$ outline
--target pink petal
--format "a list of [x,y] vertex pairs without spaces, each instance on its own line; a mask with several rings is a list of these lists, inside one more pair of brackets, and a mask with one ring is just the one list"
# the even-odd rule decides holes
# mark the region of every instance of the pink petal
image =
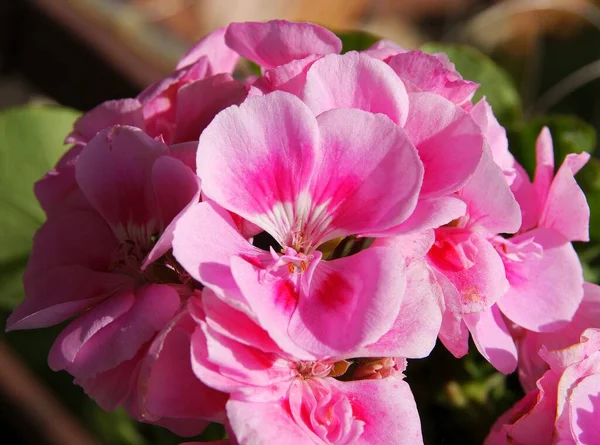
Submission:
[[158,218],[151,178],[153,165],[157,158],[168,153],[167,145],[154,140],[140,130],[132,127],[113,127],[99,133],[85,148],[80,155],[76,169],[77,182],[90,202],[113,228],[121,226],[126,227],[130,224],[137,226],[145,226]]
[[227,29],[225,40],[228,46],[244,57],[268,69],[283,65],[293,60],[304,58],[313,54],[320,54],[339,53],[343,45],[337,36],[325,28],[309,23],[292,22],[283,20],[273,20],[265,23],[256,22],[232,23]]
[[365,380],[345,382],[341,382],[334,380],[328,380],[348,397],[351,401],[354,417],[365,422],[363,434],[358,439],[357,444],[388,444],[401,443],[405,445],[419,445],[423,444],[419,414],[411,391],[407,383],[399,378],[393,376],[377,380]]
[[414,210],[423,176],[421,163],[414,147],[403,132],[385,117],[358,110],[343,109],[324,112],[317,119],[321,136],[321,145],[318,162],[312,176],[309,191],[314,207],[324,206],[331,219],[327,224],[329,232],[325,239],[354,234],[372,233],[387,229],[405,220]]
[[395,124],[404,125],[409,114],[409,102],[404,85],[391,68],[381,61],[360,53],[351,52],[343,55],[328,55],[315,62],[309,69],[302,98],[316,115],[335,108],[356,108],[374,113],[386,114]]
[[[411,140],[416,146],[425,170],[424,182],[421,192],[421,198],[446,195],[456,191],[462,187],[472,175],[479,163],[483,151],[484,139],[481,130],[475,121],[464,111],[459,107],[438,95],[431,93],[409,93],[410,111],[406,122],[405,129]],[[430,118],[435,115],[435,119]]]
[[[197,376],[203,381],[216,389],[236,394],[243,394],[244,398],[258,402],[272,401],[281,398],[289,386],[289,382],[295,377],[296,371],[290,366],[290,362],[279,354],[265,352],[250,346],[244,345],[224,335],[217,333],[201,322],[200,326],[204,333],[206,341],[206,353],[201,350],[195,351],[195,365],[194,370]],[[196,333],[192,340],[195,348],[202,348],[202,344],[195,344],[198,340]],[[218,379],[210,376],[216,371]]]
[[352,256],[330,261],[321,261],[314,270],[308,293],[300,295],[297,309],[291,316],[288,331],[295,343],[320,356],[350,354],[359,347],[375,342],[390,329],[398,316],[406,284],[404,259],[394,250],[383,247],[372,247]]
[[[518,231],[521,225],[521,215],[519,206],[511,191],[503,173],[493,159],[490,151],[486,148],[474,173],[463,189],[459,192],[459,196],[467,203],[468,211],[465,224],[470,228],[482,229],[489,233],[513,233]],[[495,198],[490,199],[491,195]]]
[[310,111],[300,100],[289,94],[281,92],[275,92],[263,97],[250,98],[238,107],[234,106],[222,111],[201,135],[198,152],[197,170],[202,182],[203,192],[210,198],[231,211],[256,224],[275,236],[281,231],[267,215],[273,212],[276,205],[295,201],[303,189],[307,186],[316,156],[315,151],[319,144],[319,134],[316,120]]
[[263,76],[253,83],[252,87],[265,94],[276,90],[288,92],[300,97],[305,84],[308,70],[316,60],[320,59],[323,56],[312,54],[302,59],[294,60],[290,62],[272,69],[266,70]]
[[412,92],[433,92],[459,105],[470,100],[477,89],[479,85],[471,81],[463,80],[459,73],[454,70],[448,69],[440,59],[435,56],[419,51],[410,51],[394,55],[388,62],[389,66],[393,69],[406,85],[408,90]]
[[528,174],[522,166],[515,162],[515,176],[511,185],[510,184],[511,190],[521,209],[522,221],[520,232],[524,232],[533,229],[538,225],[540,213],[540,207],[538,198],[534,187],[529,178]]
[[600,414],[600,374],[595,374],[584,378],[576,384],[569,396],[569,415],[571,428],[575,441],[576,445],[592,445],[600,443],[600,428],[598,428],[598,422]]
[[484,96],[471,110],[470,114],[480,127],[490,148],[494,161],[502,170],[509,185],[511,185],[516,174],[515,169],[515,160],[508,148],[508,142],[505,129],[499,123],[494,115],[491,107]]
[[206,36],[194,45],[179,61],[176,67],[178,70],[189,66],[195,63],[202,57],[206,57],[210,63],[211,69],[213,74],[220,73],[232,73],[239,59],[239,55],[233,50],[226,45],[225,40],[226,27],[222,27],[214,31]]
[[[193,373],[191,365],[191,349],[190,338],[197,324],[185,310],[164,328],[153,342],[141,365],[138,385],[142,386],[141,391],[137,398],[145,418],[151,420],[155,418],[178,419],[202,419],[222,422],[224,418],[224,412],[227,396],[206,386]],[[204,428],[196,426],[198,435]]]
[[138,367],[146,348],[140,348],[140,350],[134,358],[123,362],[116,367],[89,377],[83,378],[76,377],[73,382],[83,388],[84,392],[98,404],[104,411],[112,411],[122,405],[127,401],[134,389],[138,372]]
[[173,252],[176,259],[194,279],[209,287],[235,307],[242,310],[247,309],[247,303],[245,299],[240,293],[231,273],[230,266],[230,261],[233,256],[240,256],[258,264],[266,257],[271,260],[270,254],[254,247],[239,234],[228,212],[212,203],[202,202],[188,209],[177,222],[174,232],[173,245]]
[[543,247],[542,258],[533,257],[521,262],[505,260],[506,275],[510,284],[510,289],[498,302],[498,306],[507,317],[517,324],[530,330],[542,332],[555,331],[564,327],[573,317],[583,297],[583,277],[580,262],[572,246],[553,230],[545,229],[537,229],[512,238],[511,242],[518,243],[527,239],[531,239]]
[[423,260],[410,263],[407,269],[407,283],[406,288],[398,316],[390,330],[374,343],[365,347],[358,355],[362,357],[397,357],[418,358],[427,357],[435,345],[442,321],[442,314],[444,305],[442,292],[433,273]]
[[441,197],[424,198],[418,200],[415,209],[408,219],[399,225],[387,230],[383,232],[379,232],[379,236],[398,233],[407,234],[440,227],[460,218],[466,214],[467,206],[463,200],[455,196],[439,196]]
[[70,143],[85,144],[91,140],[100,131],[115,125],[128,125],[144,129],[144,120],[141,103],[136,99],[121,99],[104,102],[86,113],[74,123],[74,131],[67,138],[65,142]]
[[281,349],[298,358],[310,360],[314,357],[310,350],[299,343],[289,331],[290,320],[297,307],[300,293],[297,283],[290,278],[271,275],[261,266],[240,257],[231,257],[231,272],[250,309],[248,312],[254,316],[260,326],[268,332],[270,336]]
[[589,241],[589,232],[590,210],[585,195],[573,177],[575,172],[572,166],[577,167],[584,164],[590,158],[588,153],[569,154],[559,169],[549,188],[546,200],[539,219],[539,226],[555,229],[571,241]]
[[[290,415],[286,400],[258,403],[245,401],[233,396],[227,404],[227,414],[238,443],[245,445],[258,445],[282,443],[282,439],[288,445],[303,445],[312,443],[311,437],[300,428]],[[268,419],[268,428],[265,428],[265,419]]]
[[442,273],[434,268],[433,270],[436,280],[442,291],[444,299],[445,309],[442,316],[442,320],[439,335],[440,340],[444,345],[456,358],[460,358],[467,354],[469,346],[469,331],[463,319],[460,302],[460,293],[454,284]]
[[558,376],[553,373],[546,373],[537,383],[538,389],[531,391],[520,401],[498,419],[492,428],[492,431],[483,445],[499,445],[515,443],[526,445],[548,444],[553,443],[554,423],[557,398],[556,389]]
[[75,211],[70,213],[57,215],[49,219],[37,232],[34,239],[32,252],[24,276],[25,299],[12,313],[7,322],[7,330],[22,329],[49,326],[63,321],[74,315],[119,289],[129,285],[132,281],[125,275],[103,272],[109,270],[113,258],[119,247],[114,235],[106,223],[95,211]]
[[34,189],[35,195],[46,214],[59,210],[64,207],[66,202],[77,199],[85,202],[85,197],[78,198],[81,194],[75,178],[75,166],[83,145],[75,145],[66,152],[58,162],[54,168],[48,172],[38,181],[34,185]]
[[217,113],[231,105],[239,105],[247,96],[247,86],[235,80],[228,74],[218,74],[213,76],[187,84],[181,87],[177,94],[177,104],[175,130],[173,139],[173,143],[188,141],[197,141],[201,133],[212,120]]
[[478,312],[490,308],[508,290],[509,284],[506,278],[502,259],[489,241],[482,234],[464,232],[459,229],[449,228],[442,228],[436,230],[436,242],[429,253],[429,260],[456,288],[459,292],[459,301],[451,301],[446,297],[447,307],[452,311],[464,314]]
[[200,187],[199,180],[187,166],[175,158],[165,156],[157,159],[152,170],[152,182],[157,202],[160,219],[166,227],[149,254],[145,259],[142,267],[144,268],[159,258],[172,248],[173,233],[180,218],[190,207],[198,203],[200,196]]
[[517,365],[517,349],[510,333],[502,317],[500,310],[494,305],[490,309],[479,312],[464,315],[464,320],[479,351],[494,367],[504,374],[508,374],[514,371]]
[[[134,357],[141,347],[153,337],[169,320],[180,306],[180,299],[175,289],[167,285],[149,285],[139,290],[134,294],[122,294],[117,297],[112,297],[75,320],[61,333],[55,342],[49,357],[50,366],[56,369],[65,369],[73,375],[82,378],[90,377],[97,373],[106,371]],[[122,302],[112,301],[118,297]]]
[[554,174],[554,155],[552,138],[548,128],[544,127],[541,131],[536,141],[536,169],[533,183],[539,200],[543,203],[548,193]]

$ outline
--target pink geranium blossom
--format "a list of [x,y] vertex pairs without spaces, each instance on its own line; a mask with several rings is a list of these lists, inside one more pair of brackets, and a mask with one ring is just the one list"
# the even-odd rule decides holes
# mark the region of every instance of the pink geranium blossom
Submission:
[[[168,146],[151,138],[137,128],[116,126],[100,132],[82,150],[75,168],[75,175],[83,207],[59,214],[52,214],[37,234],[24,279],[26,298],[12,313],[6,326],[10,330],[49,326],[76,317],[60,334],[50,351],[49,364],[55,370],[67,370],[102,407],[113,409],[125,402],[134,388],[140,364],[148,361],[147,355],[159,355],[156,344],[174,335],[168,326],[176,316],[182,303],[193,291],[191,280],[175,262],[170,254],[173,227],[183,210],[199,200],[199,181],[190,168],[172,156]],[[177,417],[159,414],[160,418]],[[159,331],[161,340],[154,340]]]
[[[324,242],[338,237],[383,231],[403,221],[414,208],[422,179],[422,167],[416,151],[404,133],[387,118],[358,110],[333,110],[315,117],[307,106],[290,94],[278,92],[261,97],[251,98],[239,107],[233,107],[218,115],[201,137],[198,152],[198,171],[206,197],[269,232],[282,247],[282,251],[268,253],[254,247],[237,234],[227,216],[208,203],[202,203],[183,217],[175,233],[174,255],[193,277],[220,292],[235,288],[236,305],[254,313],[262,326],[279,342],[287,342],[288,337],[307,351],[329,355],[374,342],[390,328],[399,311],[405,285],[404,258],[389,249],[373,247],[347,258],[325,261],[317,248]],[[350,328],[344,333],[335,327],[340,323]]]
[[598,425],[600,410],[600,329],[588,329],[581,336],[580,342],[563,349],[552,350],[542,349],[540,355],[550,368],[537,382],[537,388],[533,389],[519,402],[497,421],[485,442],[486,445],[518,444],[523,445],[535,445],[543,443],[561,444],[594,445],[600,442],[600,432]]
[[[227,410],[230,425],[238,443],[245,445],[272,443],[283,439],[290,444],[348,444],[397,443],[400,433],[404,444],[422,444],[419,419],[408,385],[401,379],[405,364],[403,359],[359,360],[353,364],[341,358],[303,360],[295,358],[281,350],[262,329],[243,313],[228,307],[215,296],[209,293],[204,295],[202,308],[198,301],[190,300],[188,304],[196,306],[191,312],[199,324],[192,338],[193,364],[196,375],[210,386],[230,394]],[[351,381],[340,381],[334,377],[346,375]],[[264,420],[269,418],[269,427],[264,427]]]

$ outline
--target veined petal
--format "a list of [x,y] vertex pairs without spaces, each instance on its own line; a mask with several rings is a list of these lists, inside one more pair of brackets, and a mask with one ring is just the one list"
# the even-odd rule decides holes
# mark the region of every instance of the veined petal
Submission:
[[385,114],[395,123],[403,126],[409,114],[409,102],[405,87],[403,83],[389,66],[381,61],[357,52],[350,52],[343,55],[328,55],[315,62],[308,71],[302,98],[316,115],[335,108],[356,108],[373,113]]
[[249,98],[241,105],[231,107],[218,114],[200,137],[197,162],[197,171],[202,181],[203,192],[222,206],[265,229],[280,241],[290,231],[296,217],[296,206],[301,194],[307,187],[315,159],[315,152],[319,144],[317,121],[308,108],[300,100],[289,94],[281,92],[275,92],[266,96]]
[[[425,171],[421,197],[443,196],[456,191],[462,187],[473,174],[482,156],[484,145],[484,139],[482,131],[472,117],[455,104],[433,93],[409,93],[410,111],[404,128],[417,149]],[[435,119],[430,118],[435,115]]]
[[288,330],[290,336],[297,344],[321,357],[331,356],[352,355],[358,348],[375,342],[391,328],[399,313],[406,284],[404,258],[394,250],[386,247],[372,247],[351,256],[331,261],[321,261],[315,269],[308,290],[299,296],[297,310],[292,313]]
[[310,23],[294,22],[283,20],[273,20],[268,22],[254,22],[234,23],[230,24],[225,35],[225,40],[228,46],[244,57],[268,69],[283,65],[293,60],[304,58],[313,54],[319,54],[340,53],[343,44],[338,37],[326,28]]

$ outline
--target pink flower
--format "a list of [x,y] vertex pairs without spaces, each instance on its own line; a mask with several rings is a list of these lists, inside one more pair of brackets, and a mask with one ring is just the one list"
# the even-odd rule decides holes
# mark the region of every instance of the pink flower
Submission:
[[[203,309],[192,300],[188,302],[197,306],[191,311],[199,324],[192,338],[193,366],[197,376],[210,386],[231,394],[226,408],[229,422],[238,443],[248,445],[281,442],[296,444],[314,443],[321,444],[385,444],[398,443],[400,433],[404,444],[422,444],[420,424],[412,395],[401,374],[405,365],[403,360],[391,359],[361,359],[353,364],[340,358],[300,360],[280,350],[270,337],[247,316],[225,305],[213,293],[204,293]],[[344,382],[334,377],[346,375]],[[270,423],[265,427],[265,418]]]
[[220,113],[201,136],[198,152],[198,173],[203,183],[203,193],[214,202],[265,230],[282,246],[282,250],[266,252],[254,247],[239,235],[228,215],[209,203],[201,203],[186,213],[177,226],[174,244],[175,256],[191,276],[220,293],[227,291],[232,305],[252,313],[282,348],[294,353],[299,348],[323,355],[332,355],[374,342],[389,329],[398,315],[405,286],[404,261],[401,255],[387,248],[371,247],[347,258],[325,261],[317,248],[326,241],[345,236],[376,233],[397,225],[408,217],[414,208],[422,178],[422,166],[415,149],[404,133],[386,117],[351,109],[328,111],[316,118],[304,103],[289,93],[275,92],[262,97],[250,98],[243,104]]
[[598,425],[600,410],[600,329],[588,329],[581,336],[580,342],[563,349],[552,350],[542,349],[540,354],[550,368],[537,382],[537,388],[532,390],[519,402],[497,421],[485,442],[486,445],[516,444],[525,445],[535,445],[540,443],[590,445],[600,444],[600,432]]
[[439,338],[455,356],[460,357],[467,353],[469,331],[481,354],[499,370],[506,373],[512,372],[517,365],[517,351],[502,317],[495,304],[509,289],[502,260],[490,239],[498,233],[511,233],[517,231],[521,223],[519,207],[510,190],[503,173],[494,161],[490,152],[486,150],[475,173],[468,183],[456,194],[468,205],[466,214],[447,226],[435,229],[435,242],[428,253],[428,260],[438,273],[438,279],[444,291],[446,309]]
[[537,354],[541,349],[556,350],[565,348],[578,342],[582,333],[589,328],[595,328],[600,329],[600,286],[590,283],[583,283],[584,296],[572,320],[563,328],[557,331],[549,332],[536,332],[517,328],[513,334],[517,343],[519,354],[519,374],[520,382],[526,390],[532,389],[536,382],[550,366]]
[[49,364],[55,370],[66,370],[104,407],[113,409],[125,401],[135,386],[135,376],[140,365],[148,360],[147,355],[157,356],[161,344],[176,334],[168,326],[176,316],[183,302],[193,291],[191,280],[174,260],[170,253],[173,228],[182,211],[199,200],[199,182],[191,169],[172,156],[169,148],[162,142],[154,140],[137,128],[117,126],[100,132],[82,150],[75,168],[75,175],[83,207],[51,215],[36,235],[32,252],[24,278],[26,297],[10,316],[7,325],[8,329],[28,329],[48,326],[76,317],[56,339],[49,356]]

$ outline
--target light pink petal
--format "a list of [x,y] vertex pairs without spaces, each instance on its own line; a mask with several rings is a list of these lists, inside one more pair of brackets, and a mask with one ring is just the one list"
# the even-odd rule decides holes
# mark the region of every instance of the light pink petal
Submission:
[[455,196],[439,196],[441,197],[424,198],[418,200],[415,209],[408,219],[399,225],[387,230],[379,233],[380,236],[398,233],[407,234],[440,227],[460,218],[466,214],[467,206],[463,200]]
[[309,23],[292,22],[283,20],[273,20],[265,23],[256,22],[232,23],[227,29],[225,40],[228,46],[244,57],[268,69],[283,65],[293,60],[304,58],[313,54],[319,54],[340,53],[343,44],[338,37],[330,31],[320,26]]
[[540,214],[540,204],[534,187],[529,178],[528,174],[522,166],[515,162],[515,176],[510,188],[521,209],[522,221],[520,232],[524,232],[533,229],[538,225]]
[[222,334],[242,344],[254,347],[267,353],[281,353],[281,349],[277,346],[265,330],[261,328],[258,324],[245,314],[226,304],[209,289],[205,289],[202,294],[202,301],[203,307],[206,313],[205,321],[212,331]]
[[447,228],[436,229],[436,242],[428,254],[429,261],[459,290],[459,301],[454,302],[446,298],[446,305],[451,311],[465,314],[477,312],[490,308],[508,290],[509,284],[506,278],[502,259],[489,240],[479,233],[464,232],[459,229]]
[[217,113],[231,105],[238,105],[246,98],[247,88],[244,84],[235,80],[228,74],[218,74],[213,76],[187,84],[181,87],[177,94],[177,105],[175,127],[173,143],[189,141],[197,141],[201,133],[212,120]]
[[589,241],[589,231],[590,209],[585,195],[573,177],[575,172],[572,165],[576,168],[588,161],[590,155],[586,153],[581,154],[569,154],[559,169],[549,188],[547,197],[540,216],[539,226],[554,229],[571,241]]
[[[417,148],[420,158],[424,165],[425,173],[421,197],[443,196],[456,191],[464,185],[474,172],[482,155],[484,143],[484,138],[481,130],[475,121],[463,110],[451,102],[433,93],[409,93],[410,109],[406,123],[405,129],[411,140]],[[435,119],[430,118],[435,115]]]
[[[596,346],[595,350],[595,351],[586,358],[567,367],[564,371],[558,383],[558,388],[556,412],[556,435],[558,438],[571,439],[573,434],[572,424],[570,422],[569,408],[570,402],[569,397],[576,388],[576,385],[588,376],[596,376],[600,375],[600,348]],[[596,335],[600,334],[597,330]],[[592,382],[596,381],[595,377]],[[596,345],[598,340],[596,337]]]
[[[227,396],[206,386],[193,373],[191,363],[191,347],[190,338],[197,324],[185,310],[166,326],[152,343],[141,365],[139,379],[139,387],[138,402],[145,418],[151,420],[155,418],[178,419],[203,419],[221,422],[225,419],[224,412]],[[197,428],[199,434],[204,428]]]
[[266,330],[278,346],[291,355],[301,359],[309,360],[314,358],[313,351],[307,352],[307,348],[297,342],[293,335],[288,334],[291,317],[297,307],[300,295],[297,277],[289,276],[281,276],[269,273],[259,264],[240,257],[232,257],[231,262],[231,272],[250,309],[248,312],[254,316],[262,328]]
[[342,382],[327,379],[351,400],[353,416],[358,420],[365,422],[363,434],[358,439],[357,444],[390,444],[401,443],[405,445],[422,445],[423,441],[419,416],[412,392],[406,382],[397,377],[392,376],[383,379]]
[[404,258],[392,249],[384,247],[372,247],[351,256],[331,261],[322,261],[315,268],[308,292],[300,295],[297,310],[292,314],[288,330],[289,334],[297,344],[312,352],[321,356],[350,354],[359,347],[375,342],[390,329],[398,316],[406,284]]
[[460,105],[470,100],[477,89],[479,85],[471,81],[463,80],[459,73],[454,70],[448,69],[438,57],[419,51],[409,51],[403,53],[397,54],[388,61],[389,66],[393,69],[406,85],[408,91],[413,92],[433,92],[459,105]]
[[548,195],[549,190],[554,174],[554,154],[552,138],[548,128],[544,127],[541,131],[536,141],[536,167],[533,184],[540,202],[543,203]]
[[199,180],[187,166],[175,158],[165,156],[157,159],[152,170],[152,183],[156,198],[160,220],[165,228],[149,254],[145,259],[142,267],[144,268],[159,258],[172,248],[173,233],[180,218],[187,210],[198,202],[200,198],[200,185]]
[[239,59],[239,55],[233,50],[226,45],[225,40],[226,27],[222,27],[214,31],[206,36],[194,45],[179,61],[176,67],[179,70],[195,63],[203,56],[209,60],[213,74],[220,73],[232,73]]
[[403,126],[409,114],[409,102],[404,85],[391,68],[381,61],[360,53],[351,52],[343,55],[328,55],[315,62],[309,69],[302,98],[316,115],[335,108],[356,108],[374,113],[386,114],[395,123]]
[[173,245],[173,252],[176,259],[194,279],[209,287],[238,309],[247,310],[247,303],[240,293],[231,273],[230,266],[231,257],[239,256],[260,265],[265,256],[271,259],[270,254],[254,247],[240,235],[228,212],[212,203],[202,202],[188,209],[177,222],[174,232]]
[[383,39],[376,42],[369,48],[361,52],[370,56],[371,57],[387,62],[390,58],[398,54],[403,53],[408,51],[401,47],[394,42],[386,39]]
[[391,329],[373,344],[367,346],[356,355],[363,357],[398,357],[417,358],[426,357],[434,347],[441,327],[443,307],[444,306],[442,292],[432,271],[423,260],[411,262],[406,270],[407,284],[399,313]]
[[[303,445],[312,443],[311,437],[299,427],[289,413],[289,408],[285,399],[279,401],[258,403],[245,401],[233,396],[227,404],[227,414],[238,443],[242,445],[254,445],[275,444],[284,442],[290,445]],[[265,427],[265,419],[268,419],[268,427]]]
[[490,148],[494,161],[502,170],[509,185],[513,182],[516,174],[515,169],[515,159],[508,149],[508,140],[506,135],[506,131],[499,123],[494,115],[491,107],[484,96],[470,111],[470,114],[480,127]]
[[497,369],[504,374],[508,374],[514,371],[517,365],[517,350],[515,344],[498,308],[495,304],[489,309],[477,313],[465,314],[463,318],[480,353]]
[[325,112],[317,118],[321,137],[320,156],[309,187],[313,207],[311,216],[321,213],[320,206],[324,206],[328,215],[325,240],[347,235],[378,232],[399,224],[410,215],[415,207],[423,177],[422,166],[415,148],[408,139],[405,133],[384,116],[376,115],[359,110],[344,109]]
[[465,226],[473,229],[484,230],[488,233],[513,233],[518,231],[521,225],[521,215],[519,206],[499,166],[495,163],[489,150],[486,148],[474,173],[463,189],[459,192],[459,196],[467,203],[468,211],[465,221]]
[[86,113],[74,123],[74,131],[67,138],[65,142],[68,143],[85,144],[91,140],[100,131],[115,125],[128,125],[144,129],[144,120],[141,103],[136,99],[121,99],[104,102]]
[[144,226],[157,220],[157,209],[151,179],[153,164],[159,156],[168,154],[167,146],[151,138],[140,130],[132,127],[113,127],[99,133],[93,140],[89,142],[79,157],[76,169],[77,182],[90,202],[113,228],[126,227],[130,224],[137,226]]
[[498,302],[498,306],[507,317],[517,324],[530,330],[542,332],[556,331],[564,327],[573,317],[583,297],[583,274],[577,254],[571,245],[553,230],[545,229],[537,229],[510,239],[514,244],[529,238],[543,247],[542,258],[531,257],[523,261],[505,261],[506,275],[510,284],[510,289]]
[[252,85],[252,89],[256,89],[265,94],[278,90],[288,92],[300,97],[305,84],[308,70],[314,62],[323,56],[312,54],[302,59],[294,60],[290,62],[272,69],[266,70],[263,76],[255,81]]
[[[166,324],[179,308],[180,299],[175,289],[167,285],[149,285],[139,290],[134,294],[121,294],[118,298],[122,300],[115,312],[113,299],[118,297],[112,297],[75,320],[62,332],[55,342],[49,357],[50,366],[56,369],[65,369],[73,375],[82,378],[90,377],[97,373],[106,371],[134,357],[141,347],[153,337]],[[126,303],[130,305],[127,309],[122,306]]]
[[441,272],[433,267],[433,270],[436,280],[442,291],[444,301],[445,309],[442,316],[442,321],[439,334],[439,338],[446,348],[457,358],[462,357],[468,353],[469,333],[468,329],[462,317],[460,298],[460,293],[454,284]]
[[316,120],[308,108],[298,99],[287,93],[275,92],[266,96],[249,98],[241,105],[231,107],[219,113],[201,135],[198,150],[197,171],[202,181],[203,192],[222,206],[265,229],[277,238],[288,232],[289,227],[280,227],[274,212],[282,213],[281,203],[293,203],[307,186],[315,159],[315,151],[319,145],[319,134]]
[[558,377],[555,373],[546,373],[537,383],[538,388],[531,391],[498,419],[492,428],[490,435],[486,439],[483,445],[505,445],[514,444],[533,445],[553,443],[554,423],[557,398],[556,389]]
[[[289,386],[289,382],[295,377],[296,371],[287,359],[278,354],[264,352],[251,346],[244,345],[224,335],[217,333],[201,322],[200,326],[204,333],[206,341],[206,358],[201,357],[205,354],[200,349],[195,354],[196,363],[194,370],[197,376],[208,385],[225,392],[243,394],[246,399],[260,402],[276,400],[282,397]],[[211,378],[211,374],[216,371],[218,378]],[[201,344],[194,344],[194,348],[202,348]],[[198,339],[195,335],[192,341],[195,343]]]
[[577,445],[592,445],[600,443],[600,430],[598,421],[600,420],[600,374],[596,374],[585,377],[577,383],[570,394],[568,403],[569,407],[569,415],[572,433]]

